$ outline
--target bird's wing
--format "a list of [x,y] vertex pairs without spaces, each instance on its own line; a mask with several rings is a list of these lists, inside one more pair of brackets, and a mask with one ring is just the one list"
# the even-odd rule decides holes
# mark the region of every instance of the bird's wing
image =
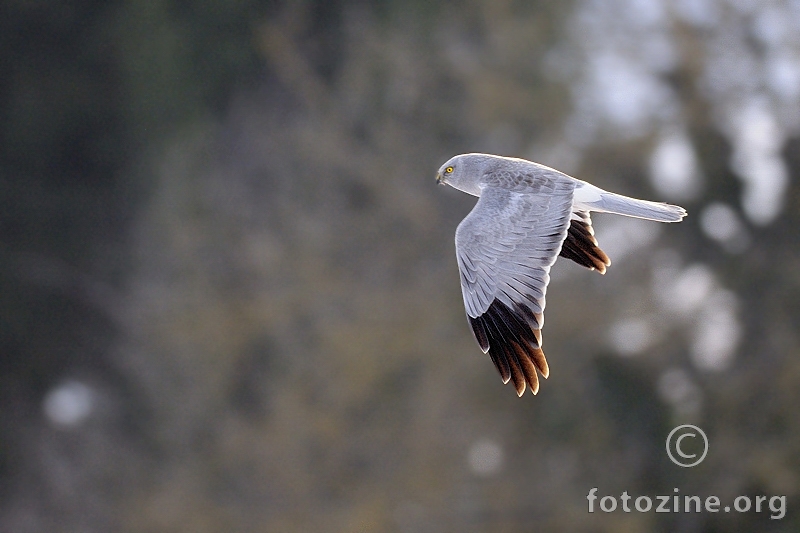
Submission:
[[585,267],[603,274],[611,263],[609,257],[601,250],[595,237],[589,211],[573,211],[567,236],[559,255],[569,259]]
[[489,354],[505,383],[512,379],[519,396],[523,394],[527,383],[535,395],[539,386],[536,368],[547,378],[549,371],[541,345],[541,332],[546,290],[549,280],[549,271],[560,251],[570,225],[574,180],[555,177],[537,179],[535,187],[509,189],[492,186],[484,187],[478,202],[456,231],[456,251],[466,312],[476,339],[484,352]]

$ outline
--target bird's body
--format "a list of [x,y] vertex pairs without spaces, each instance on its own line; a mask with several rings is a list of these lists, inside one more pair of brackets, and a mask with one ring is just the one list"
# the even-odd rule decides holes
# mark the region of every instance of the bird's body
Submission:
[[477,204],[456,230],[456,251],[466,312],[475,337],[484,353],[488,353],[505,383],[512,380],[520,397],[528,384],[535,395],[539,387],[537,369],[546,379],[549,370],[541,345],[541,332],[550,267],[560,255],[603,274],[611,261],[599,247],[591,225],[590,212],[604,212],[664,222],[678,222],[687,214],[682,207],[631,198],[609,192],[545,166],[527,160],[484,154],[462,154],[452,158],[442,166],[437,174],[437,181],[478,197]]

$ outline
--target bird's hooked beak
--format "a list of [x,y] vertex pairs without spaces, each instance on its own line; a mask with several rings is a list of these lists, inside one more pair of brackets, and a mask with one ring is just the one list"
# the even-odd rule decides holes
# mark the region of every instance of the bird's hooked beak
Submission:
[[437,172],[436,177],[436,181],[438,185],[440,185],[444,184],[442,180],[442,176],[440,172]]

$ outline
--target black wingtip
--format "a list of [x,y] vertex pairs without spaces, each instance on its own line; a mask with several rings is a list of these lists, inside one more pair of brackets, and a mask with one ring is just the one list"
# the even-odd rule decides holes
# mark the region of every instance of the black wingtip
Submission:
[[489,350],[489,341],[487,335],[487,333],[482,320],[469,317],[468,318],[471,326],[476,340],[484,353],[487,353]]
[[533,312],[524,305],[515,304],[513,309],[496,299],[490,305],[486,312],[477,318],[468,317],[476,339],[483,350],[489,354],[504,383],[512,381],[518,396],[522,396],[528,387],[535,396],[539,390],[539,381],[537,370],[546,379],[550,373],[541,344],[540,325],[542,321],[541,314]]
[[582,266],[596,271],[601,274],[605,274],[607,268],[611,263],[610,259],[599,247],[591,226],[584,221],[572,219],[570,225],[567,235],[559,255],[573,261]]

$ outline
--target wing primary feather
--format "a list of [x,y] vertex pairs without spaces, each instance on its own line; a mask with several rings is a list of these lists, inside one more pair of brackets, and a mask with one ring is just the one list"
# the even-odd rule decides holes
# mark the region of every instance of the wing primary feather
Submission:
[[509,348],[511,348],[510,352],[510,363],[511,377],[518,397],[520,397],[524,394],[526,386],[526,380],[516,353],[515,354],[515,349],[518,345],[511,341]]
[[489,341],[483,319],[479,318],[474,318],[467,316],[475,337],[482,351],[486,354],[489,350]]
[[486,327],[490,347],[488,352],[499,373],[504,384],[508,383],[511,375],[508,358],[506,352],[502,344],[502,335],[498,327],[491,314],[485,313],[481,317]]
[[530,388],[532,394],[537,395],[539,388],[539,384],[536,366],[532,361],[529,355],[524,348],[517,344],[513,345],[517,352],[518,360],[520,361],[520,365],[526,381]]
[[[541,348],[541,330],[535,329],[528,323],[514,315],[511,310],[500,302],[497,302],[499,308],[505,315],[514,319],[518,329],[510,330],[513,335],[518,338],[523,338],[526,342],[520,343],[526,354],[532,362],[542,373],[543,377],[547,378],[549,374],[549,370],[543,350]],[[526,315],[523,305],[517,304],[518,313],[524,316]],[[541,320],[541,316],[539,313],[538,317],[534,316],[538,324]]]
[[608,257],[599,247],[590,224],[581,220],[571,219],[568,231],[567,236],[563,244],[559,255],[575,262],[580,265],[593,270],[597,270],[599,273],[604,274],[607,268],[612,263]]
[[[528,320],[529,316],[534,314],[527,315],[518,311],[516,313],[503,303],[498,301],[497,306],[498,314],[502,317],[510,332],[520,344],[529,343],[539,346],[540,342],[535,333]],[[541,320],[534,315],[534,322],[538,325]],[[515,310],[523,307],[521,304],[515,303]]]
[[505,356],[500,355],[498,351],[491,351],[491,349],[488,353],[493,363],[500,374],[502,380],[504,384],[507,384],[511,376],[509,367],[507,362],[504,357]]
[[534,394],[538,393],[539,385],[537,370],[546,378],[550,372],[541,345],[541,331],[533,326],[539,323],[541,314],[533,313],[526,305],[515,303],[513,310],[499,300],[495,299],[484,314],[475,319],[469,318],[474,330],[482,327],[488,343],[488,353],[499,372],[504,383],[513,382],[517,394],[521,396],[528,385]]
[[542,374],[542,375],[546,380],[549,376],[549,367],[547,363],[545,355],[541,347],[536,347],[531,349],[530,353],[531,359],[536,367],[537,367]]
[[[534,329],[528,321],[532,318],[538,323],[537,317],[532,317],[530,310],[519,304],[515,304],[516,314],[501,302],[496,302],[498,313],[504,321],[513,340],[507,339],[514,357],[513,362],[517,363],[519,369],[526,382],[530,385],[533,395],[537,394],[539,386],[536,371],[537,366],[542,372],[545,378],[549,372],[541,347],[541,335],[540,330]],[[519,396],[524,393],[525,387],[515,380],[516,389]],[[514,377],[512,364],[512,378]]]
[[533,334],[536,340],[536,345],[541,347],[541,323],[543,318],[541,313],[534,313],[528,306],[519,303],[515,303],[515,311],[526,318],[531,328]]
[[[518,396],[523,396],[526,386],[526,378],[523,371],[523,365],[520,359],[521,344],[526,344],[525,331],[521,327],[519,318],[515,316],[505,304],[496,300],[492,303],[497,316],[506,330],[500,330],[500,347],[506,353],[511,373],[511,378],[513,382]],[[526,356],[522,354],[523,359]]]

